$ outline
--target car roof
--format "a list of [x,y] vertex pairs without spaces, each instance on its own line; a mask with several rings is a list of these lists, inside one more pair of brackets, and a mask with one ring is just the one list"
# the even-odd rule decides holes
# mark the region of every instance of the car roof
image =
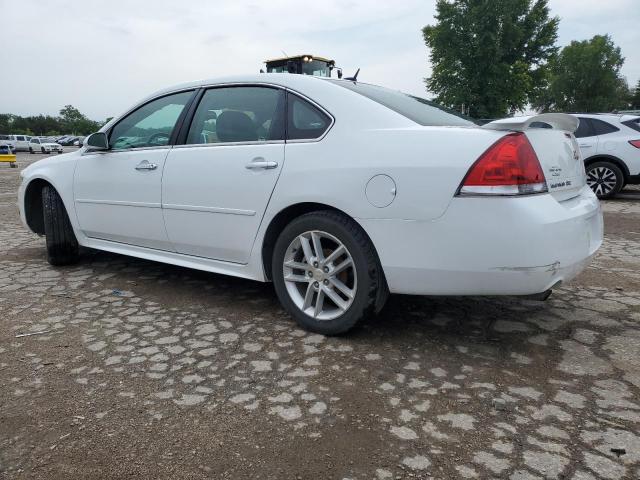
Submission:
[[323,78],[309,75],[304,75],[285,73],[260,73],[256,74],[239,75],[204,79],[175,85],[158,91],[149,96],[154,97],[167,93],[191,88],[195,88],[212,85],[240,83],[267,83],[280,86],[294,88],[306,85],[312,85],[323,80]]

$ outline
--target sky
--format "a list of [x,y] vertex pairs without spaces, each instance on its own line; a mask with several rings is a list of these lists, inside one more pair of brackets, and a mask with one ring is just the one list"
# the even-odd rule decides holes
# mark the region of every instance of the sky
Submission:
[[[288,0],[251,1],[233,0],[0,0],[0,70],[0,112],[23,115],[56,114],[65,104],[72,104],[90,118],[98,121],[118,115],[154,91],[185,81],[247,73],[257,73],[267,58],[305,53],[334,58],[348,75],[361,67],[360,79],[428,98],[423,79],[430,75],[429,52],[422,39],[421,28],[434,22],[435,0],[398,0],[390,1],[352,0],[326,0],[307,2]],[[610,34],[626,58],[622,72],[632,86],[640,80],[640,0],[550,0],[551,13],[561,18],[558,36],[560,46],[598,34]]]

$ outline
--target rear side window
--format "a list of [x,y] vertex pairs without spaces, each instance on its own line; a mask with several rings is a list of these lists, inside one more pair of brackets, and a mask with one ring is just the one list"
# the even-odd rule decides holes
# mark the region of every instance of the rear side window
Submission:
[[422,98],[378,86],[348,81],[330,80],[335,84],[348,89],[366,97],[398,113],[423,126],[475,126],[475,123],[463,116],[438,104]]
[[287,94],[287,140],[315,139],[321,137],[331,125],[331,118],[319,109],[310,103],[292,94]]
[[592,130],[589,119],[582,117],[578,117],[579,121],[579,125],[575,133],[575,138],[580,138],[589,137],[595,135]]
[[590,119],[595,135],[602,135],[612,133],[620,130],[618,128],[604,121],[597,119]]
[[622,123],[626,126],[636,131],[640,132],[640,118],[636,118],[638,119],[634,119],[623,122]]
[[241,142],[262,142],[283,140],[284,110],[284,91],[275,88],[258,86],[233,86],[231,87],[218,87],[207,90],[203,96],[192,121],[187,138],[186,144],[209,144]]

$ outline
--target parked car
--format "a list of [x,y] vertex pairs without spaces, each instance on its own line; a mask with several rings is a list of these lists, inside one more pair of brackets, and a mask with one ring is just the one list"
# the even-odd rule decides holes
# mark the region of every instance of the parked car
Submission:
[[12,144],[8,143],[0,143],[0,154],[4,154],[8,155],[16,153],[15,152],[15,150]]
[[0,144],[0,155],[10,155],[14,154],[15,150],[14,150],[12,145],[8,144]]
[[59,143],[64,146],[73,146],[77,141],[79,137],[75,136],[68,136],[62,140],[58,140],[58,144]]
[[0,144],[7,144],[12,145],[14,151],[27,151],[29,147],[29,141],[30,137],[26,135],[18,135],[11,134],[7,135],[0,135]]
[[63,147],[59,144],[54,142],[50,142],[44,139],[41,139],[37,137],[32,137],[29,143],[29,152],[32,154],[39,152],[44,154],[56,152],[63,153]]
[[[24,224],[33,231],[46,236],[48,262],[58,266],[75,261],[82,246],[261,281],[272,281],[283,307],[306,329],[325,334],[344,333],[363,318],[382,308],[389,292],[426,295],[548,295],[551,289],[580,273],[602,243],[603,227],[599,202],[585,181],[584,169],[572,131],[579,125],[574,116],[551,114],[497,121],[482,128],[426,100],[360,82],[284,74],[264,74],[192,83],[158,92],[90,136],[83,149],[30,165],[23,171],[18,202]],[[550,129],[529,128],[539,121],[552,125]]]
[[574,114],[580,121],[580,125],[575,133],[584,159],[587,176],[587,182],[599,198],[611,198],[621,191],[626,184],[640,184],[640,115],[594,114]]

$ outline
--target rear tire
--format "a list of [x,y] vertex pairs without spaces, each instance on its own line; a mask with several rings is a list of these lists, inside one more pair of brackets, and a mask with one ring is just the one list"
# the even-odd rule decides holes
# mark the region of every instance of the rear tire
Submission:
[[46,152],[44,148],[42,146],[41,148],[41,152],[42,154],[46,154]]
[[587,183],[599,199],[606,199],[611,198],[618,194],[622,189],[624,184],[624,174],[618,166],[610,162],[604,161],[598,161],[591,164],[586,167]]
[[67,265],[76,262],[79,256],[79,246],[62,200],[56,190],[50,186],[45,186],[42,190],[42,200],[44,219],[44,228],[46,237],[47,259],[50,264],[56,266]]
[[[366,234],[356,222],[342,214],[332,211],[319,211],[309,213],[296,218],[284,228],[275,244],[272,259],[272,273],[275,290],[282,305],[303,329],[326,335],[338,335],[351,329],[362,319],[381,309],[386,296],[386,283],[374,248]],[[339,251],[343,253],[332,258],[331,254]],[[322,252],[320,256],[316,255],[318,250]],[[346,263],[349,267],[340,269]]]
[[34,154],[35,153],[33,149],[33,148],[30,147],[29,149],[29,153],[32,154]]

